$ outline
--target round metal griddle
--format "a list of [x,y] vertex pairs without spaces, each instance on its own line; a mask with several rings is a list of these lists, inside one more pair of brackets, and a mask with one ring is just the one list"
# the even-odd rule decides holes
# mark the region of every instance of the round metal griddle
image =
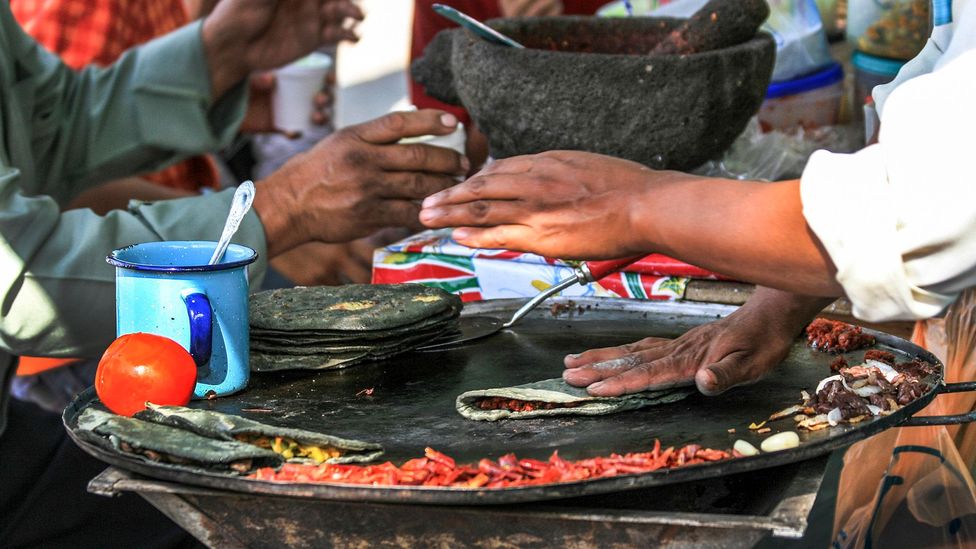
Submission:
[[[680,402],[600,417],[563,417],[485,422],[467,420],[455,412],[455,396],[468,390],[519,384],[561,376],[563,355],[591,348],[623,344],[648,336],[675,337],[693,327],[731,313],[729,306],[590,298],[559,299],[528,316],[512,330],[440,352],[409,353],[387,360],[330,372],[291,372],[254,375],[246,392],[209,401],[193,401],[192,407],[217,410],[283,426],[307,429],[383,444],[385,459],[397,464],[422,455],[427,445],[451,456],[459,463],[475,463],[483,457],[495,459],[512,451],[520,457],[546,459],[555,450],[568,459],[650,450],[656,437],[667,447],[695,443],[715,449],[729,449],[739,437],[759,446],[762,438],[747,426],[799,401],[801,390],[813,391],[821,379],[830,375],[829,364],[836,356],[812,350],[799,338],[787,359],[761,382],[713,398],[695,394]],[[284,483],[251,480],[245,477],[160,466],[132,458],[80,439],[75,432],[77,415],[87,406],[100,405],[90,389],[65,410],[64,422],[73,439],[87,452],[113,465],[161,479],[243,492],[341,500],[446,504],[501,504],[566,498],[704,479],[802,461],[848,445],[906,421],[944,389],[941,372],[925,380],[928,390],[922,397],[891,415],[813,432],[800,431],[801,445],[791,450],[649,473],[558,484],[500,489],[460,489]],[[870,332],[878,338],[877,348],[893,351],[901,361],[917,357],[941,366],[935,356],[910,342],[880,332]],[[516,299],[467,304],[464,314],[508,316],[523,302]],[[789,418],[768,424],[774,433],[796,428]],[[852,365],[863,356],[863,350],[846,354]]]

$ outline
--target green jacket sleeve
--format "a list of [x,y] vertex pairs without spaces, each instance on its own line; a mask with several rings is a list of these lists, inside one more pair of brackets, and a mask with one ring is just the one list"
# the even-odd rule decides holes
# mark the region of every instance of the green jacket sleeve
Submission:
[[[22,33],[5,3],[0,3],[0,353],[82,357],[98,357],[115,335],[114,272],[104,258],[113,249],[148,240],[217,240],[231,199],[231,191],[175,201],[136,205],[101,218],[86,209],[61,213],[59,203],[92,183],[148,170],[187,155],[214,148],[231,137],[243,113],[245,94],[240,88],[214,105],[209,96],[209,79],[197,23],[131,51],[110,68],[74,73]],[[266,251],[263,228],[254,213],[248,215],[235,241],[256,249],[262,258]],[[250,271],[259,277],[265,266],[261,258]]]

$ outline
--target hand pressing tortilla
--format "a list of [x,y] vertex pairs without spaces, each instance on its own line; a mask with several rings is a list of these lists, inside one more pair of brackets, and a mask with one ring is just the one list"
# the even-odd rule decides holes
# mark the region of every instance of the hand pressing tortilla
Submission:
[[468,419],[494,421],[500,419],[519,419],[563,415],[604,415],[682,400],[694,391],[689,388],[678,388],[655,391],[649,391],[617,397],[595,397],[588,394],[585,389],[568,385],[560,377],[511,387],[469,391],[458,396],[456,403],[457,412]]

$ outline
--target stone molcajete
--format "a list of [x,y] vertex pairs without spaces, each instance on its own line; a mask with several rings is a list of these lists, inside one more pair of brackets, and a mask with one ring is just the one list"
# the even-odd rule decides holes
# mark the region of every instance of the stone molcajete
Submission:
[[496,159],[551,150],[584,150],[629,159],[659,169],[692,169],[728,148],[761,104],[771,76],[776,48],[771,37],[763,33],[731,47],[687,55],[648,55],[659,42],[680,26],[683,20],[641,17],[618,19],[575,17],[496,19],[488,24],[525,45],[525,50],[491,44],[460,28],[440,32],[412,67],[413,76],[434,98],[466,107],[479,128],[488,136],[491,155]]

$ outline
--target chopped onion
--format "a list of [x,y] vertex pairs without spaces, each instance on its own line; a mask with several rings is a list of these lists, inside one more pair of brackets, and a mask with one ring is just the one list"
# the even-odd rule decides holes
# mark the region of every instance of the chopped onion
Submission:
[[867,397],[881,392],[881,387],[876,385],[867,385],[851,390],[860,397]]
[[835,426],[843,419],[840,408],[835,408],[829,411],[827,415],[827,420],[831,426]]
[[773,452],[798,447],[800,442],[798,434],[792,431],[786,431],[771,436],[765,439],[761,444],[761,450],[764,452]]
[[757,455],[761,452],[753,446],[753,445],[746,441],[741,439],[739,439],[734,442],[733,450],[744,456],[752,456]]
[[882,408],[879,407],[874,405],[868,404],[867,407],[871,413],[871,414],[875,416],[879,415],[882,411]]
[[849,386],[852,391],[870,384],[870,380],[866,378],[864,379],[860,379],[850,384]]
[[865,365],[869,367],[873,367],[878,369],[889,383],[893,383],[895,379],[899,374],[896,370],[886,363],[875,360],[865,360]]
[[791,416],[803,410],[804,407],[800,405],[794,405],[777,412],[773,414],[769,417],[768,421],[774,421],[786,417]]
[[814,394],[819,394],[822,389],[830,382],[833,381],[838,380],[846,386],[843,376],[839,375],[834,375],[824,379],[820,381]]

